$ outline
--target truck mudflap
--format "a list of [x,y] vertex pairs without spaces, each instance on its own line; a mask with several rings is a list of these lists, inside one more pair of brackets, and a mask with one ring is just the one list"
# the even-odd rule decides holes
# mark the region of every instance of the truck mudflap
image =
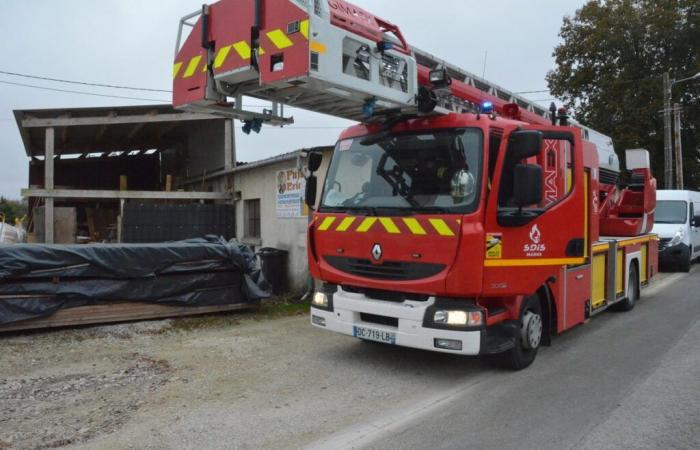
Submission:
[[502,324],[486,328],[484,325],[454,329],[432,325],[425,318],[432,315],[436,308],[436,297],[430,297],[426,300],[406,300],[399,302],[373,299],[362,293],[346,292],[339,288],[332,295],[332,300],[324,307],[319,307],[312,304],[311,313],[311,323],[316,327],[366,340],[419,349],[465,355],[477,355],[498,353],[511,349],[515,341],[514,335],[516,327]]

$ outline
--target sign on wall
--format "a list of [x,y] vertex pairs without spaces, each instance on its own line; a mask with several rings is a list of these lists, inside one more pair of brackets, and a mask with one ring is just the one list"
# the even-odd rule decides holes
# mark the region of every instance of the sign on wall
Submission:
[[276,209],[278,218],[298,218],[308,216],[308,208],[304,202],[305,180],[302,172],[296,168],[278,171],[277,176],[277,196]]

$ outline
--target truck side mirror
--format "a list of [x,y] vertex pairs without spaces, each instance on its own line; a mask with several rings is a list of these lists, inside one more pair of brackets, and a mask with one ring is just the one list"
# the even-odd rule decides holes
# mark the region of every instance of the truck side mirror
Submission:
[[309,172],[313,173],[317,171],[320,167],[322,162],[323,156],[321,153],[315,152],[311,152],[308,156],[308,160],[307,165]]
[[695,215],[691,224],[691,226],[698,227],[700,227],[700,215]]
[[507,153],[508,156],[518,161],[527,158],[535,156],[539,154],[542,146],[543,136],[543,132],[532,130],[522,130],[511,133],[508,144]]
[[516,205],[520,208],[534,204],[538,204],[542,201],[543,178],[542,168],[538,165],[526,164],[516,164],[514,172],[514,200]]
[[317,184],[317,176],[311,175],[306,179],[305,198],[305,202],[308,207],[313,210],[315,206],[316,202]]

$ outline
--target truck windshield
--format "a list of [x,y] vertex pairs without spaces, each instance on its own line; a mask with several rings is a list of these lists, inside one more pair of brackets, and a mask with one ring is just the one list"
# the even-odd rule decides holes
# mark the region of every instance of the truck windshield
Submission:
[[337,145],[325,184],[321,211],[361,212],[376,215],[387,209],[405,213],[422,212],[465,213],[473,211],[477,207],[482,173],[483,147],[483,135],[480,129],[471,128],[392,135],[378,135],[341,141]]
[[668,224],[682,224],[686,223],[688,206],[686,201],[657,201],[657,204],[655,214],[655,223]]

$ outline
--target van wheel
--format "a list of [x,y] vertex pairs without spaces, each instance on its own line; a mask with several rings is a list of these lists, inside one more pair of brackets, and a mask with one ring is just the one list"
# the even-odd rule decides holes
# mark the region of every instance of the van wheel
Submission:
[[683,261],[679,263],[678,267],[680,272],[688,273],[690,271],[692,263],[692,248],[689,252],[688,257],[683,259]]
[[515,340],[514,347],[503,353],[494,356],[494,360],[495,364],[501,367],[513,370],[521,370],[526,368],[531,365],[534,361],[541,343],[543,334],[543,320],[541,304],[537,295],[526,298],[522,305]]
[[632,263],[630,267],[629,284],[629,288],[627,297],[619,302],[613,305],[612,309],[616,311],[623,311],[623,312],[632,310],[640,296],[639,276],[636,264]]

